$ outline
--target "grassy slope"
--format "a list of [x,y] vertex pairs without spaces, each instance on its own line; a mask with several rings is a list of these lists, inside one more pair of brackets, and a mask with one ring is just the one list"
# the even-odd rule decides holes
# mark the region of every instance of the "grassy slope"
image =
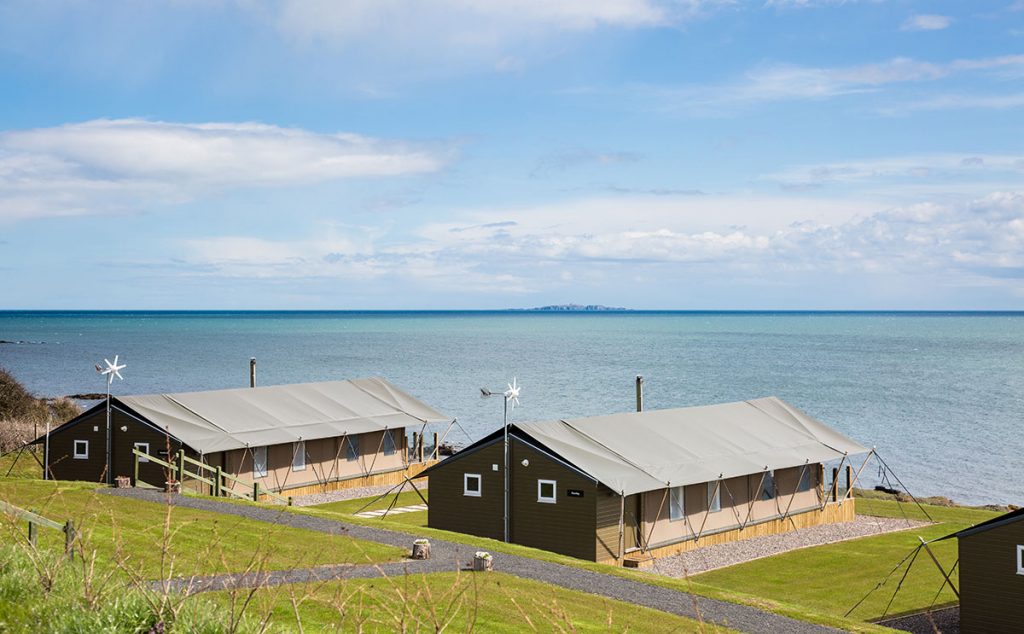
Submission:
[[[770,599],[731,588],[722,588],[697,582],[693,580],[675,579],[648,572],[586,561],[551,552],[460,533],[450,532],[426,527],[426,513],[411,513],[385,518],[360,518],[340,512],[336,509],[356,511],[370,499],[346,501],[311,507],[291,507],[290,511],[334,518],[342,521],[413,533],[418,536],[436,538],[469,545],[496,553],[507,553],[629,578],[659,586],[698,594],[713,598],[751,605],[797,619],[855,631],[871,632],[883,629],[851,619],[844,618],[833,613],[824,613],[785,599]],[[400,499],[399,504],[408,503]]]
[[[442,573],[400,579],[353,580],[315,585],[297,585],[261,590],[255,597],[252,615],[272,614],[273,630],[283,629],[313,631],[357,631],[360,626],[367,631],[436,631],[436,626],[451,620],[452,631],[467,631],[470,626],[485,632],[560,631],[595,632],[721,632],[726,630],[711,626],[703,627],[698,622],[594,595],[568,590],[495,572],[491,573]],[[229,593],[217,593],[211,597],[226,607],[231,603]]]
[[[395,499],[395,495],[389,495],[368,505],[374,498],[348,500],[318,505],[312,508],[322,511],[344,515],[349,515],[363,510],[367,511],[387,509]],[[427,521],[427,511],[420,511],[400,514],[388,515],[385,519],[390,522],[407,526],[406,530],[416,527],[425,526]],[[424,503],[415,491],[407,491],[399,494],[395,507],[418,505]],[[420,489],[423,497],[429,499],[427,489]]]
[[[919,544],[918,535],[926,540],[934,539],[995,516],[995,512],[977,509],[928,506],[927,510],[937,524],[907,531],[796,551],[704,574],[695,578],[698,583],[755,595],[774,600],[791,602],[825,614],[842,615],[881,581],[907,555]],[[926,553],[922,550],[889,610],[889,614],[918,611],[932,604],[939,605],[956,602],[956,597],[947,586],[938,594],[943,578]],[[904,567],[851,614],[852,619],[869,620],[881,617],[906,568]],[[880,500],[858,500],[858,512],[862,514],[902,518],[903,513],[895,502]],[[948,572],[957,558],[957,545],[954,539],[930,545],[933,551]],[[915,506],[903,504],[903,509],[911,519],[926,519]]]
[[[928,512],[938,522],[935,526],[796,551],[696,576],[690,582],[575,559],[552,553],[467,535],[425,528],[426,513],[410,513],[382,519],[361,519],[346,515],[361,507],[367,500],[351,500],[297,510],[304,512],[338,517],[348,521],[397,530],[413,530],[420,535],[470,544],[495,552],[505,552],[635,578],[657,585],[692,591],[703,595],[755,605],[800,619],[849,628],[881,616],[902,574],[903,568],[847,618],[842,617],[857,601],[880,582],[898,562],[916,547],[918,534],[928,541],[994,516],[995,512],[971,508],[927,506]],[[948,587],[936,596],[943,579],[926,554],[921,552],[890,610],[890,614],[924,609],[934,601],[937,606],[956,600]],[[888,500],[858,499],[858,510],[860,514],[902,518],[904,512],[912,519],[926,519],[916,507]],[[939,559],[948,570],[956,559],[956,542],[951,540],[931,546]],[[404,493],[398,505],[414,503]],[[386,506],[386,501],[370,507]]]
[[[100,494],[94,484],[29,480],[0,479],[0,499],[60,522],[73,518],[87,548],[94,548],[100,561],[108,565],[121,560],[148,577],[162,576],[161,545],[168,534],[175,575],[245,570],[255,560],[268,570],[331,563],[363,563],[396,560],[405,554],[396,548],[310,531],[286,528],[215,513],[161,505]],[[26,528],[24,522],[13,524],[6,515],[0,515],[0,541],[9,542],[20,538]],[[63,547],[63,533],[43,528],[39,533],[40,545],[57,549]],[[165,533],[165,521],[169,521],[169,532]]]

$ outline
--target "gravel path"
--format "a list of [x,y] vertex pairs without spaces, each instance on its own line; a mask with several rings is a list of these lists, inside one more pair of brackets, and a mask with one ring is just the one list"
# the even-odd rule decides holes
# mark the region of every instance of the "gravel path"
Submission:
[[955,606],[947,608],[939,609],[929,612],[883,620],[878,623],[890,628],[918,634],[959,634],[960,630],[960,606]]
[[[293,505],[303,507],[347,500],[379,496],[393,489],[396,485],[381,485],[377,486],[358,487],[328,492],[293,497]],[[427,483],[425,479],[422,484],[416,481],[416,487],[423,493],[427,487]],[[413,492],[412,488],[408,485],[401,490],[405,492]]]
[[[494,553],[494,567],[497,571],[614,599],[690,618],[697,618],[751,634],[773,634],[778,632],[817,634],[837,630],[792,619],[747,606],[706,598],[621,577],[509,554]],[[252,520],[341,535],[409,549],[415,535],[366,526],[345,523],[321,517],[294,513],[281,509],[227,503],[211,498],[175,495],[168,496],[162,492],[139,489],[100,489],[105,493],[162,503],[238,516]],[[192,581],[193,587],[210,589],[249,582],[288,583],[350,577],[371,577],[407,571],[413,573],[452,571],[468,564],[477,548],[444,540],[431,540],[432,559],[427,561],[407,561],[377,566],[330,566],[282,571],[247,578],[242,575],[228,575]]]
[[798,549],[904,530],[928,525],[928,522],[909,522],[905,519],[857,516],[855,521],[822,525],[781,534],[754,538],[718,545],[709,546],[655,560],[648,570],[667,576],[681,578]]

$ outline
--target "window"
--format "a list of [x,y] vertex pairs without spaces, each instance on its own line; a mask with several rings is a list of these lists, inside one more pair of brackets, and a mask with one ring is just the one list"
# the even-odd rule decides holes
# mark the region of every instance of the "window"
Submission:
[[685,487],[679,486],[670,489],[670,521],[675,521],[683,519],[685,515]]
[[354,461],[358,460],[360,454],[359,447],[359,440],[358,436],[346,436],[347,444],[347,461]]
[[556,491],[557,485],[556,481],[550,480],[538,480],[538,497],[536,501],[546,503],[556,503]]
[[1017,575],[1024,575],[1024,545],[1017,545]]
[[[136,442],[133,446],[140,451],[146,454],[149,454],[149,443],[140,442]],[[149,462],[148,458],[144,456],[139,456],[137,460],[141,463]]]
[[482,475],[466,473],[464,476],[464,495],[466,496],[481,497],[482,481]]
[[306,453],[304,441],[293,443],[293,453],[292,470],[293,472],[300,471],[304,471],[306,468]]
[[811,489],[811,470],[809,466],[802,469],[800,480],[798,486],[798,492],[805,492]]
[[709,512],[717,512],[721,510],[721,488],[718,482],[708,482],[707,486],[708,506]]
[[253,453],[253,477],[267,477],[267,447],[264,446],[254,448]]
[[775,485],[774,470],[765,472],[762,487],[760,498],[763,500],[772,500],[775,496]]
[[89,442],[86,440],[74,440],[74,446],[73,457],[76,459],[88,459],[88,454]]
[[394,439],[391,430],[385,430],[384,435],[383,443],[383,447],[384,455],[387,456],[394,455],[396,452],[396,447]]

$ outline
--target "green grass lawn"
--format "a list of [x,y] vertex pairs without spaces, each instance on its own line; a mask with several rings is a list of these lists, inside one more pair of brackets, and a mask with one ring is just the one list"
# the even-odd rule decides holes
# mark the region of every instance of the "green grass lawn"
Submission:
[[[380,519],[356,518],[350,515],[366,503],[367,498],[291,510],[341,519],[348,522],[412,532],[418,535],[468,544],[486,550],[525,556],[637,579],[649,583],[760,607],[795,618],[844,628],[871,631],[876,628],[866,623],[881,616],[902,574],[902,569],[846,619],[843,615],[918,545],[917,536],[933,539],[995,516],[996,512],[972,508],[925,506],[937,524],[912,530],[794,551],[682,580],[580,560],[554,553],[469,535],[427,528],[425,513],[411,513]],[[942,581],[941,575],[922,550],[888,614],[922,610],[931,604],[940,605],[956,601],[948,587],[936,596]],[[892,500],[857,499],[857,509],[859,514],[902,518],[904,512],[912,519],[927,520],[913,504],[898,504]],[[948,571],[956,559],[956,540],[931,545],[933,550]],[[398,505],[415,504],[406,495],[402,494]]]
[[[19,458],[17,450],[0,456],[0,478],[21,479],[40,479],[42,476],[42,468],[31,453],[38,448],[26,448]],[[35,452],[42,458],[42,451]],[[10,470],[10,476],[7,475]]]
[[[32,480],[0,479],[0,499],[61,523],[73,519],[87,550],[94,550],[100,564],[137,571],[146,578],[246,570],[251,566],[276,569],[332,563],[368,563],[401,559],[405,552],[397,548],[311,531],[284,527],[211,512],[173,507],[97,493],[96,484]],[[27,526],[24,522],[13,523],[8,516],[0,513],[0,543],[19,543],[23,538]],[[63,549],[63,532],[40,528],[39,539],[42,548]],[[163,556],[163,543],[168,545],[168,557]]]
[[[918,536],[926,540],[934,539],[998,515],[990,510],[926,506],[936,524],[906,531],[795,551],[703,574],[693,578],[702,586],[710,586],[795,604],[823,614],[842,615],[881,581],[906,556],[919,545]],[[944,579],[926,553],[922,549],[889,610],[889,614],[919,611],[932,605],[955,603],[957,599],[948,586],[937,595]],[[901,568],[884,586],[875,591],[850,617],[865,621],[880,618],[906,568]],[[858,499],[857,508],[859,514],[903,518],[903,513],[894,501]],[[957,559],[957,541],[952,539],[930,545],[933,551],[948,573]],[[926,519],[914,505],[902,504],[903,509],[911,519]]]
[[[515,633],[527,631],[596,632],[724,632],[729,630],[626,603],[494,572],[490,573],[441,573],[390,579],[335,581],[317,585],[302,584],[259,590],[246,616],[251,620],[270,616],[271,631],[437,631],[446,624],[451,631],[478,631]],[[207,596],[228,609],[231,604],[231,593],[221,592]],[[235,592],[236,603],[242,593]]]
[[[374,497],[359,499],[347,500],[318,505],[311,508],[341,515],[350,515],[362,510],[367,511],[387,509],[395,500],[395,495],[389,495],[372,503]],[[390,515],[376,521],[387,521],[406,526],[408,531],[411,527],[424,527],[427,523],[427,511],[421,511]],[[394,507],[410,506],[422,504],[423,502],[415,491],[406,491],[398,494],[398,500],[394,503]],[[429,500],[428,489],[420,489],[420,493]],[[368,520],[372,522],[376,518]]]

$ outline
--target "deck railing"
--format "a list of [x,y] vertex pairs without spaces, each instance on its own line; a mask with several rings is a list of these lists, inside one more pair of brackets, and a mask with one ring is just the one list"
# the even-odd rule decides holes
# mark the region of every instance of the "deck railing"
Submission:
[[[218,466],[211,466],[187,456],[183,450],[179,450],[171,460],[165,461],[134,447],[134,484],[139,483],[139,470],[140,458],[164,467],[168,470],[169,479],[183,484],[186,478],[191,478],[208,486],[212,496],[232,496],[237,498],[258,501],[262,495],[288,505],[292,505],[292,498],[283,496],[261,487],[258,481],[248,483],[233,475],[225,472]],[[245,493],[240,492],[226,483],[230,481],[242,485]],[[189,471],[187,466],[197,467],[196,471]]]
[[73,546],[76,533],[73,521],[69,519],[64,524],[48,519],[28,510],[22,509],[0,500],[0,511],[14,518],[15,521],[24,520],[28,522],[27,539],[34,548],[37,543],[38,526],[64,532],[65,536],[65,553],[69,558],[73,558]]

